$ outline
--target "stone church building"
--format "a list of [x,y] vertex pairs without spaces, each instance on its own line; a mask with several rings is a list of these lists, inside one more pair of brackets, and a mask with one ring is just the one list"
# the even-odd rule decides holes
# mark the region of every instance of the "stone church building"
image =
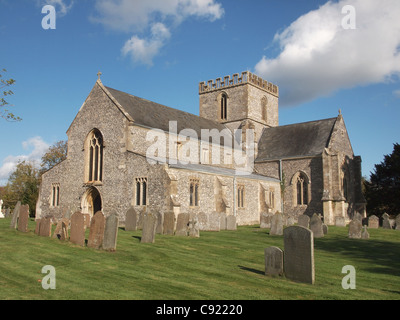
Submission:
[[171,108],[104,86],[99,78],[67,131],[68,141],[67,159],[43,174],[35,217],[54,216],[57,220],[64,215],[78,210],[92,215],[101,209],[106,215],[116,211],[123,223],[127,209],[133,207],[140,212],[154,210],[162,214],[168,211],[187,213],[199,216],[217,212],[227,215],[235,215],[238,225],[258,224],[262,213],[283,212],[286,218],[296,222],[300,214],[322,213],[326,224],[334,224],[336,215],[350,220],[356,211],[365,216],[365,201],[361,192],[361,158],[354,155],[342,115],[333,118],[290,125],[279,126],[278,87],[247,71],[199,84],[200,116],[195,115]]

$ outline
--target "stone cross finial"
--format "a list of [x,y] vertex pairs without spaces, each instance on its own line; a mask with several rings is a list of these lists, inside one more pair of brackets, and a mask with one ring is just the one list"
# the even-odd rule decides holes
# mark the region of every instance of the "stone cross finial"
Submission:
[[339,111],[339,115],[342,115],[342,112],[340,108]]
[[99,72],[97,74],[99,81],[102,74],[99,70]]

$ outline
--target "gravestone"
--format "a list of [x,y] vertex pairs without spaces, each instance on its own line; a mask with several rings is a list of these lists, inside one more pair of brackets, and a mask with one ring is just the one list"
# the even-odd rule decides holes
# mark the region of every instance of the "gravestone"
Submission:
[[40,235],[40,225],[41,219],[37,219],[35,220],[36,224],[36,225],[34,233],[38,235]]
[[105,227],[105,219],[104,215],[101,211],[97,211],[91,220],[89,236],[87,246],[91,248],[98,249],[102,247],[104,237]]
[[363,217],[359,212],[355,212],[354,216],[352,220],[359,220],[362,224],[363,218]]
[[220,213],[216,212],[214,212],[209,215],[208,231],[220,231]]
[[62,226],[63,222],[67,227],[69,224],[69,219],[66,218],[62,218],[62,219],[58,221],[54,232],[52,238],[56,238],[60,239],[63,231]]
[[13,211],[12,216],[11,222],[10,224],[10,228],[15,229],[17,228],[17,223],[20,211],[21,203],[22,202],[18,201]]
[[321,238],[324,236],[323,227],[323,223],[320,217],[315,213],[314,213],[310,220],[310,229],[313,233],[314,238]]
[[28,232],[29,213],[29,205],[22,205],[20,209],[20,211],[18,221],[18,231],[23,232]]
[[269,235],[282,235],[283,233],[283,217],[281,213],[280,212],[276,212],[273,216],[271,220],[271,226],[270,230]]
[[362,223],[358,220],[352,220],[349,225],[349,232],[348,237],[354,239],[360,239],[361,237],[362,227]]
[[372,215],[368,217],[368,227],[372,229],[378,229],[379,227],[379,218],[377,216],[373,215]]
[[271,228],[271,220],[273,216],[274,215],[269,213],[263,212],[260,217],[260,228],[264,229],[268,229]]
[[232,231],[237,230],[237,227],[236,216],[232,215],[228,215],[226,221],[227,219],[226,228],[226,229]]
[[322,225],[323,233],[325,235],[329,234],[328,233],[328,226],[325,224]]
[[163,214],[159,211],[157,209],[156,213],[157,217],[156,234],[163,234],[163,219],[164,221]]
[[125,219],[125,231],[136,231],[137,229],[138,215],[136,210],[132,207],[127,211]]
[[178,216],[177,220],[175,236],[186,236],[188,235],[188,231],[189,219],[190,217],[188,213],[180,213]]
[[336,216],[335,219],[335,226],[342,227],[346,227],[346,225],[345,218],[341,216]]
[[51,235],[51,228],[52,226],[51,217],[45,217],[40,220],[39,233],[40,236],[46,237],[50,237]]
[[149,211],[144,214],[143,223],[143,225],[141,243],[153,243],[155,242],[155,238],[157,222],[157,216],[153,211]]
[[314,246],[313,233],[310,229],[300,226],[291,226],[284,229],[284,271],[286,278],[294,281],[312,284],[314,284],[315,280],[314,253]]
[[85,245],[85,219],[84,215],[80,212],[78,211],[73,214],[71,218],[71,222],[70,239],[71,242],[78,245],[83,246]]
[[207,213],[201,212],[197,215],[198,221],[198,226],[199,230],[206,230],[208,229],[208,225],[209,221]]
[[189,237],[193,237],[197,238],[200,237],[199,229],[198,227],[198,223],[197,216],[189,221],[188,231]]
[[172,211],[168,211],[164,213],[163,230],[163,234],[168,235],[174,235],[175,229],[175,213]]
[[370,237],[370,236],[367,230],[367,226],[365,225],[364,225],[361,237],[361,239],[369,239]]
[[102,249],[106,250],[107,251],[115,251],[116,249],[117,243],[118,229],[119,219],[118,214],[114,212],[105,219],[105,225],[103,242]]
[[400,230],[400,215],[399,213],[396,217],[395,221],[396,225],[396,230]]
[[225,213],[223,212],[222,211],[220,218],[220,230],[226,230],[227,228],[227,217]]
[[268,276],[282,276],[283,274],[283,252],[280,248],[272,246],[273,247],[269,247],[264,250],[265,260],[265,275]]
[[304,214],[303,214],[298,217],[298,225],[306,228],[309,228],[310,222],[310,217],[308,215]]
[[392,229],[392,225],[391,224],[389,215],[386,213],[385,212],[382,216],[383,219],[382,226],[383,229]]
[[60,234],[60,238],[58,238],[62,241],[66,241],[68,238],[68,226],[69,222],[66,222],[70,220],[68,219],[64,220],[66,221],[62,221],[61,231]]

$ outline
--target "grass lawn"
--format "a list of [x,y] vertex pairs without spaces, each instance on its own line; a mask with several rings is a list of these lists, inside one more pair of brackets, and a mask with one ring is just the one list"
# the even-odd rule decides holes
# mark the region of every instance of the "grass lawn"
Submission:
[[[117,251],[113,253],[81,247],[54,239],[40,237],[34,234],[35,223],[31,219],[28,234],[9,229],[10,219],[0,219],[0,299],[83,299],[180,300],[241,300],[302,299],[306,300],[345,299],[400,299],[400,230],[369,230],[371,238],[367,240],[347,239],[348,228],[329,227],[328,235],[320,239],[315,239],[315,284],[311,285],[292,282],[284,278],[273,278],[264,276],[264,247],[277,246],[283,249],[283,236],[269,236],[269,230],[253,226],[239,227],[237,231],[201,232],[201,238],[193,238],[157,235],[155,244],[140,244],[141,231],[129,232],[120,227],[118,235]],[[45,265],[53,265],[56,271],[56,290],[46,290],[42,288],[41,281],[45,275],[40,272]],[[344,265],[353,265],[356,270],[356,289],[343,290],[341,283],[344,276],[341,272]]]

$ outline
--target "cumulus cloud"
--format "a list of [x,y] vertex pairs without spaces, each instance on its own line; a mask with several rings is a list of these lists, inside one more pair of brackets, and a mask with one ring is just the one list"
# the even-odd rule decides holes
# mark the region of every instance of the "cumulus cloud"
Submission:
[[[281,49],[280,54],[275,58],[262,57],[255,67],[255,72],[266,79],[280,86],[281,98],[281,105],[292,105],[313,100],[318,97],[328,95],[340,89],[394,80],[400,73],[400,0],[342,0],[338,2],[330,1],[316,10],[310,12],[300,17],[284,30],[275,35],[274,41],[278,43]],[[355,10],[355,23],[356,29],[344,29],[341,21],[348,22],[348,15],[341,12],[345,5],[352,5]]]
[[42,6],[47,5],[51,5],[55,7],[58,14],[60,14],[60,16],[63,16],[67,14],[71,9],[75,1],[71,0],[68,2],[67,2],[64,0],[41,0],[41,4]]
[[3,164],[0,168],[0,180],[1,184],[6,184],[8,179],[10,175],[15,169],[18,163],[24,161],[29,161],[35,163],[39,165],[41,158],[44,154],[48,150],[49,146],[41,137],[37,136],[29,139],[22,143],[23,148],[30,153],[16,156],[11,155],[7,157],[3,160]]
[[[106,0],[96,0],[95,6],[98,15],[91,17],[91,21],[99,23],[110,29],[121,32],[129,32],[134,34],[125,44],[121,50],[124,55],[130,55],[135,62],[143,63],[148,65],[152,65],[153,59],[159,52],[171,35],[171,30],[190,17],[197,17],[204,18],[211,21],[221,18],[224,13],[222,6],[214,0]],[[138,33],[144,34],[139,37]]]

